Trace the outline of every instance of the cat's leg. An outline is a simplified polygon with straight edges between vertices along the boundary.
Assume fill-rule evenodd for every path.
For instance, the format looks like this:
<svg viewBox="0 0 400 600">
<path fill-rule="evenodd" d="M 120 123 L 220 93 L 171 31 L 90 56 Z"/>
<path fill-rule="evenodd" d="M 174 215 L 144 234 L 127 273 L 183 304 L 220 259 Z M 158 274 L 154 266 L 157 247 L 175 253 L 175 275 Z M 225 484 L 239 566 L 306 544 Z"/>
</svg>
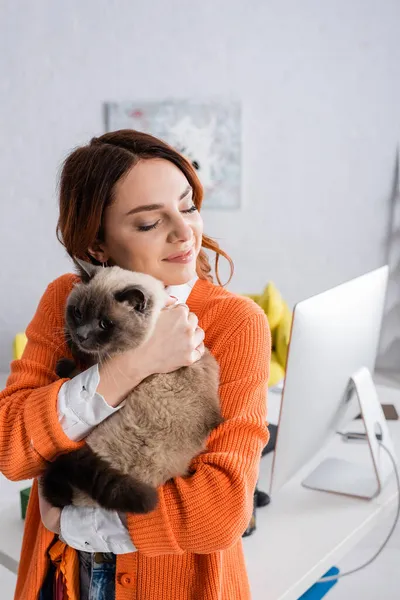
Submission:
<svg viewBox="0 0 400 600">
<path fill-rule="evenodd" d="M 71 378 L 78 374 L 80 371 L 77 369 L 75 361 L 68 358 L 59 359 L 56 365 L 55 371 L 58 377 L 63 378 Z"/>
<path fill-rule="evenodd" d="M 50 464 L 43 479 L 44 495 L 51 503 L 53 498 L 59 502 L 61 500 L 57 495 L 57 485 L 62 488 L 61 498 L 63 498 L 67 487 L 71 490 L 69 505 L 72 503 L 72 488 L 77 488 L 92 498 L 99 506 L 111 510 L 117 510 L 122 512 L 145 513 L 152 511 L 157 506 L 158 496 L 155 488 L 118 471 L 110 466 L 106 461 L 93 452 L 90 446 L 86 445 L 76 451 L 58 456 L 54 462 Z"/>
<path fill-rule="evenodd" d="M 56 459 L 55 461 L 49 464 L 42 478 L 42 491 L 43 495 L 50 504 L 56 507 L 61 508 L 72 504 L 73 496 L 73 490 L 70 484 L 64 476 L 63 471 Z"/>
</svg>

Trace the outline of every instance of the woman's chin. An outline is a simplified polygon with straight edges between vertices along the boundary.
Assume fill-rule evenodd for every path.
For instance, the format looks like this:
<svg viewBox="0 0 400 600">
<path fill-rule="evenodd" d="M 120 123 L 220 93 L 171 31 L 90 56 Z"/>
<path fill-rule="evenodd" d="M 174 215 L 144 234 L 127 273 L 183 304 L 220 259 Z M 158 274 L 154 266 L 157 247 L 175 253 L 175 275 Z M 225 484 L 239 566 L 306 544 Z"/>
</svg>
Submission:
<svg viewBox="0 0 400 600">
<path fill-rule="evenodd" d="M 193 264 L 182 265 L 180 264 L 169 264 L 168 267 L 163 269 L 163 275 L 162 280 L 166 286 L 178 285 L 182 285 L 187 283 L 193 279 L 197 276 L 195 263 L 193 260 Z"/>
</svg>

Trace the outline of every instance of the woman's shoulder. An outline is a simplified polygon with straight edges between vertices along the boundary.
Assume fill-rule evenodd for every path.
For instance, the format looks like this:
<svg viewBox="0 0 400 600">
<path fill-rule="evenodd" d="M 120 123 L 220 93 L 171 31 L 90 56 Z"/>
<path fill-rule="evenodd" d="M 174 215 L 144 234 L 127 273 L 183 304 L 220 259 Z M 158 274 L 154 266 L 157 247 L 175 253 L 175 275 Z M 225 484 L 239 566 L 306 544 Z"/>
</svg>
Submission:
<svg viewBox="0 0 400 600">
<path fill-rule="evenodd" d="M 66 274 L 61 276 L 49 283 L 40 300 L 33 318 L 27 328 L 26 335 L 33 334 L 38 331 L 53 331 L 55 327 L 58 328 L 63 327 L 65 308 L 68 296 L 79 278 L 73 274 Z"/>
<path fill-rule="evenodd" d="M 51 282 L 49 286 L 55 291 L 62 293 L 66 291 L 69 293 L 72 289 L 75 284 L 80 281 L 79 277 L 72 273 L 65 273 L 57 278 Z"/>
<path fill-rule="evenodd" d="M 206 280 L 199 280 L 195 284 L 188 302 L 191 310 L 198 316 L 202 326 L 208 334 L 211 330 L 216 334 L 224 334 L 224 337 L 230 337 L 235 335 L 242 330 L 249 327 L 256 323 L 263 322 L 268 330 L 268 324 L 266 316 L 262 308 L 251 299 L 228 290 L 222 286 L 218 286 Z"/>
<path fill-rule="evenodd" d="M 42 303 L 50 307 L 59 307 L 60 305 L 64 306 L 67 298 L 76 283 L 80 281 L 78 276 L 71 273 L 67 273 L 52 281 L 47 287 L 42 297 Z"/>
</svg>

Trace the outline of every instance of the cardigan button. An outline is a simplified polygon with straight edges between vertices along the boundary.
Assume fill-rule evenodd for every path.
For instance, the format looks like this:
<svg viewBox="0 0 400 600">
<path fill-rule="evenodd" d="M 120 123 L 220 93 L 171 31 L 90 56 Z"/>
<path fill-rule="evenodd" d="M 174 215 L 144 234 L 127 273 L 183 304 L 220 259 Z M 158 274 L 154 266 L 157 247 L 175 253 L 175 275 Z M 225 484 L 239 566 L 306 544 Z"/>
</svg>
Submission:
<svg viewBox="0 0 400 600">
<path fill-rule="evenodd" d="M 133 588 L 134 586 L 134 581 L 132 576 L 126 573 L 125 573 L 121 575 L 120 581 L 122 586 L 128 588 Z"/>
</svg>

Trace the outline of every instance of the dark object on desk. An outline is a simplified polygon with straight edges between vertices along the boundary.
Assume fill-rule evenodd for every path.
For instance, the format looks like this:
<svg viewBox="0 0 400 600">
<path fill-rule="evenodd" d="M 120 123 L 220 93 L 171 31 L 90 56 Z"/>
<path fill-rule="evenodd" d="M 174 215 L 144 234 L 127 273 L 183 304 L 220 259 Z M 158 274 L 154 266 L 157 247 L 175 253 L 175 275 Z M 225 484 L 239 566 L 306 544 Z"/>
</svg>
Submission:
<svg viewBox="0 0 400 600">
<path fill-rule="evenodd" d="M 251 517 L 250 522 L 247 528 L 243 534 L 243 537 L 246 537 L 250 535 L 255 531 L 256 527 L 256 508 L 264 507 L 270 503 L 270 498 L 268 494 L 260 490 L 256 487 L 253 498 L 253 512 Z M 274 450 L 276 442 L 277 433 L 277 429 L 278 429 L 276 425 L 270 424 L 268 427 L 270 435 L 269 441 L 262 451 L 262 456 Z"/>
<path fill-rule="evenodd" d="M 262 456 L 264 456 L 275 449 L 277 435 L 277 431 L 278 427 L 272 424 L 268 424 L 268 428 L 270 435 L 269 441 L 262 451 Z M 260 490 L 259 490 L 257 486 L 255 491 L 256 505 L 258 507 L 264 507 L 270 503 L 270 496 L 266 493 Z"/>
<path fill-rule="evenodd" d="M 399 418 L 396 408 L 393 404 L 382 404 L 382 409 L 386 420 L 398 420 Z M 361 419 L 361 414 L 356 417 L 356 419 Z"/>
<path fill-rule="evenodd" d="M 270 496 L 266 493 L 260 490 L 256 487 L 256 507 L 258 508 L 263 507 L 269 504 L 270 502 Z"/>
<path fill-rule="evenodd" d="M 262 456 L 263 456 L 272 451 L 275 449 L 276 442 L 277 436 L 277 429 L 278 429 L 277 425 L 272 424 L 268 424 L 268 428 L 270 435 L 269 441 L 262 451 Z"/>
<path fill-rule="evenodd" d="M 398 420 L 399 418 L 396 408 L 393 404 L 382 404 L 382 408 L 384 413 L 385 418 L 388 420 Z"/>
<path fill-rule="evenodd" d="M 343 434 L 341 434 L 342 436 L 343 441 L 351 442 L 354 441 L 367 441 L 367 433 L 363 432 L 347 432 Z M 380 433 L 375 433 L 376 438 L 378 441 L 382 441 L 382 434 Z"/>
<path fill-rule="evenodd" d="M 26 512 L 30 495 L 31 489 L 31 487 L 24 489 L 20 491 L 20 499 L 21 515 L 21 519 L 24 520 L 26 515 Z"/>
<path fill-rule="evenodd" d="M 241 537 L 247 537 L 251 535 L 255 531 L 256 527 L 256 509 L 267 505 L 270 503 L 270 499 L 269 495 L 264 492 L 260 490 L 256 487 L 253 498 L 253 510 L 251 518 L 249 524 L 247 528 Z"/>
<path fill-rule="evenodd" d="M 247 537 L 249 536 L 255 531 L 256 527 L 256 517 L 257 495 L 257 487 L 256 489 L 253 496 L 253 510 L 251 518 L 249 523 L 248 526 L 245 531 L 242 535 L 242 537 Z"/>
</svg>

